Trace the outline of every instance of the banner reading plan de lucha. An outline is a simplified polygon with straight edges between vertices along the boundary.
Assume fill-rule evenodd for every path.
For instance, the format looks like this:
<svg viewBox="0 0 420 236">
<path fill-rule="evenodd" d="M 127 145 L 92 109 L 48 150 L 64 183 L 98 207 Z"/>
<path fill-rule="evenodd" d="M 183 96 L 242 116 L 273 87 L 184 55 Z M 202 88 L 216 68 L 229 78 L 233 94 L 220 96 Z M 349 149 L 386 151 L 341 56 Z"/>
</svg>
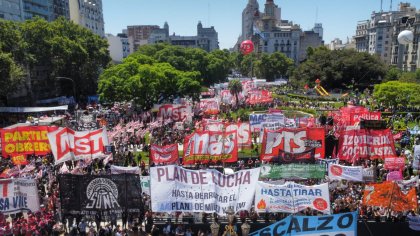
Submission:
<svg viewBox="0 0 420 236">
<path fill-rule="evenodd" d="M 225 175 L 213 169 L 203 170 L 191 170 L 170 164 L 169 166 L 150 167 L 150 176 L 151 194 L 151 203 L 153 212 L 204 212 L 211 213 L 215 212 L 220 215 L 224 215 L 226 210 L 230 207 L 233 207 L 235 212 L 242 210 L 250 210 L 254 196 L 260 170 L 260 168 L 243 170 L 230 175 Z"/>
</svg>

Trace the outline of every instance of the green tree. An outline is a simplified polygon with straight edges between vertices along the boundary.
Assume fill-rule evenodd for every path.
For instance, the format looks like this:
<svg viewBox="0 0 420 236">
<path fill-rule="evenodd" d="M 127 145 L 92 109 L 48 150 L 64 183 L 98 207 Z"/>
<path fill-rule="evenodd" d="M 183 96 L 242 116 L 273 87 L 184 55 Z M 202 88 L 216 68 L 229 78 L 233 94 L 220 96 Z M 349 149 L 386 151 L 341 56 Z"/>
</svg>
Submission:
<svg viewBox="0 0 420 236">
<path fill-rule="evenodd" d="M 242 84 L 240 80 L 234 79 L 229 81 L 228 88 L 230 92 L 234 97 L 235 95 L 236 103 L 239 104 L 239 101 L 238 94 L 242 92 Z"/>
<path fill-rule="evenodd" d="M 397 81 L 391 81 L 375 85 L 373 95 L 376 100 L 377 101 L 387 106 L 395 106 L 393 107 L 402 106 L 420 106 L 420 98 L 418 95 L 418 91 L 420 91 L 420 84 L 412 83 L 408 83 Z"/>
<path fill-rule="evenodd" d="M 20 84 L 22 84 L 25 75 L 22 68 L 16 64 L 11 54 L 7 53 L 0 52 L 0 90 L 1 98 L 7 105 L 7 96 L 14 92 Z"/>
<path fill-rule="evenodd" d="M 261 55 L 261 59 L 255 65 L 257 77 L 264 79 L 268 81 L 273 81 L 277 78 L 283 77 L 287 77 L 294 66 L 293 60 L 289 58 L 284 54 L 280 52 L 275 52 L 271 54 L 265 53 Z"/>
<path fill-rule="evenodd" d="M 102 100 L 109 101 L 133 101 L 138 105 L 144 109 L 149 109 L 155 104 L 161 101 L 171 101 L 175 98 L 188 96 L 198 100 L 201 88 L 200 83 L 199 72 L 186 72 L 178 70 L 168 63 L 157 63 L 154 59 L 139 52 L 136 52 L 124 60 L 122 64 L 112 66 L 104 71 L 100 77 L 98 92 Z"/>
<path fill-rule="evenodd" d="M 364 89 L 376 83 L 380 82 L 385 75 L 388 67 L 382 62 L 378 56 L 373 56 L 366 53 L 360 53 L 350 49 L 340 50 L 335 50 L 331 51 L 324 47 L 313 49 L 313 54 L 304 62 L 295 70 L 291 79 L 292 85 L 299 86 L 306 83 L 312 86 L 314 85 L 314 81 L 319 78 L 321 81 L 322 85 L 328 89 L 337 88 L 353 88 Z"/>
<path fill-rule="evenodd" d="M 393 66 L 389 68 L 384 78 L 384 82 L 392 81 L 394 80 L 398 80 L 400 77 L 402 73 L 401 70 L 394 66 Z"/>
</svg>

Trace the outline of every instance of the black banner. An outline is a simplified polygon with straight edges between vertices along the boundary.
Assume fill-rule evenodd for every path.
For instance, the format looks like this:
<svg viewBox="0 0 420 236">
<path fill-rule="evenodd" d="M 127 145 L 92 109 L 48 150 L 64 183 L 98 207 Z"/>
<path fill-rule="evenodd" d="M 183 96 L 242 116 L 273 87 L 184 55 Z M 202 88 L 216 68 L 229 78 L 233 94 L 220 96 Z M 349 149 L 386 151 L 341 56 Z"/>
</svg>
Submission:
<svg viewBox="0 0 420 236">
<path fill-rule="evenodd" d="M 290 153 L 279 150 L 279 156 L 276 157 L 272 159 L 273 164 L 274 163 L 285 164 L 298 163 L 302 163 L 315 164 L 315 148 L 312 148 L 308 150 L 301 153 Z"/>
<path fill-rule="evenodd" d="M 119 218 L 123 212 L 132 213 L 142 212 L 143 207 L 141 197 L 141 185 L 139 176 L 134 174 L 102 175 L 76 175 L 67 174 L 63 175 L 59 175 L 59 183 L 61 203 L 61 209 L 63 214 L 90 216 L 95 216 L 97 212 L 101 213 L 103 219 L 107 219 L 114 212 Z"/>
</svg>

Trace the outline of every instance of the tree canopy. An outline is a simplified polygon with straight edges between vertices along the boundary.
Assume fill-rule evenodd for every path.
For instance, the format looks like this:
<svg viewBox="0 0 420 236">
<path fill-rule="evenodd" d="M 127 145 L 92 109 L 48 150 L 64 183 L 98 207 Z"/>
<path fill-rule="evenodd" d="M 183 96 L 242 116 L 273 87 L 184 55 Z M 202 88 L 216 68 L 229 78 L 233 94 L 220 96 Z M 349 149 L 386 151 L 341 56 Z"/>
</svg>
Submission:
<svg viewBox="0 0 420 236">
<path fill-rule="evenodd" d="M 337 50 L 332 51 L 324 47 L 320 47 L 312 50 L 307 60 L 298 66 L 294 72 L 291 81 L 293 85 L 303 88 L 304 84 L 315 85 L 315 80 L 320 79 L 323 86 L 328 89 L 336 88 L 340 88 L 344 89 L 349 88 L 360 88 L 360 90 L 368 87 L 373 84 L 380 82 L 385 75 L 388 67 L 382 62 L 378 56 L 371 55 L 367 53 L 361 53 L 351 49 Z"/>
<path fill-rule="evenodd" d="M 201 83 L 198 72 L 192 71 L 182 71 L 177 69 L 168 63 L 157 62 L 156 60 L 146 55 L 139 53 L 134 53 L 124 60 L 122 64 L 112 66 L 104 71 L 100 78 L 98 92 L 102 100 L 109 101 L 133 101 L 142 108 L 149 109 L 155 104 L 161 101 L 170 101 L 178 97 L 189 96 L 197 100 L 201 90 Z"/>
<path fill-rule="evenodd" d="M 102 68 L 106 67 L 110 61 L 107 41 L 88 30 L 63 18 L 50 22 L 40 18 L 35 18 L 22 22 L 17 22 L 0 20 L 0 52 L 8 54 L 13 60 L 15 66 L 13 71 L 18 72 L 19 68 L 32 78 L 35 76 L 44 78 L 31 86 L 40 86 L 44 88 L 48 91 L 55 91 L 56 82 L 58 82 L 56 77 L 68 77 L 75 81 L 77 95 L 90 95 L 96 93 L 97 81 Z M 72 84 L 62 83 L 69 88 L 64 90 L 72 91 Z M 9 78 L 20 78 L 20 76 L 9 76 Z M 12 88 L 7 88 L 9 92 L 14 92 Z M 1 58 L 5 60 L 5 55 Z M 4 82 L 6 78 L 1 78 Z"/>
<path fill-rule="evenodd" d="M 420 96 L 418 96 L 420 89 L 420 84 L 416 83 L 409 83 L 397 81 L 391 81 L 375 85 L 373 95 L 376 101 L 385 105 L 390 106 L 420 106 Z"/>
</svg>

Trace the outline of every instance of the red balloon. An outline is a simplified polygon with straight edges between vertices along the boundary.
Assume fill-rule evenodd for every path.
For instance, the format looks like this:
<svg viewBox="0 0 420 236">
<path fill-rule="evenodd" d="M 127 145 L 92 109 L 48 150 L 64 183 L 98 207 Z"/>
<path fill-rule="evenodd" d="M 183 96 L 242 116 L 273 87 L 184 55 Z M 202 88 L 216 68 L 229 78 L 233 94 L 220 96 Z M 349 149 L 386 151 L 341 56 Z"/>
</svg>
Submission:
<svg viewBox="0 0 420 236">
<path fill-rule="evenodd" d="M 242 53 L 242 54 L 246 55 L 252 53 L 254 49 L 254 45 L 252 41 L 250 40 L 246 40 L 242 42 L 240 46 L 240 50 Z"/>
</svg>

